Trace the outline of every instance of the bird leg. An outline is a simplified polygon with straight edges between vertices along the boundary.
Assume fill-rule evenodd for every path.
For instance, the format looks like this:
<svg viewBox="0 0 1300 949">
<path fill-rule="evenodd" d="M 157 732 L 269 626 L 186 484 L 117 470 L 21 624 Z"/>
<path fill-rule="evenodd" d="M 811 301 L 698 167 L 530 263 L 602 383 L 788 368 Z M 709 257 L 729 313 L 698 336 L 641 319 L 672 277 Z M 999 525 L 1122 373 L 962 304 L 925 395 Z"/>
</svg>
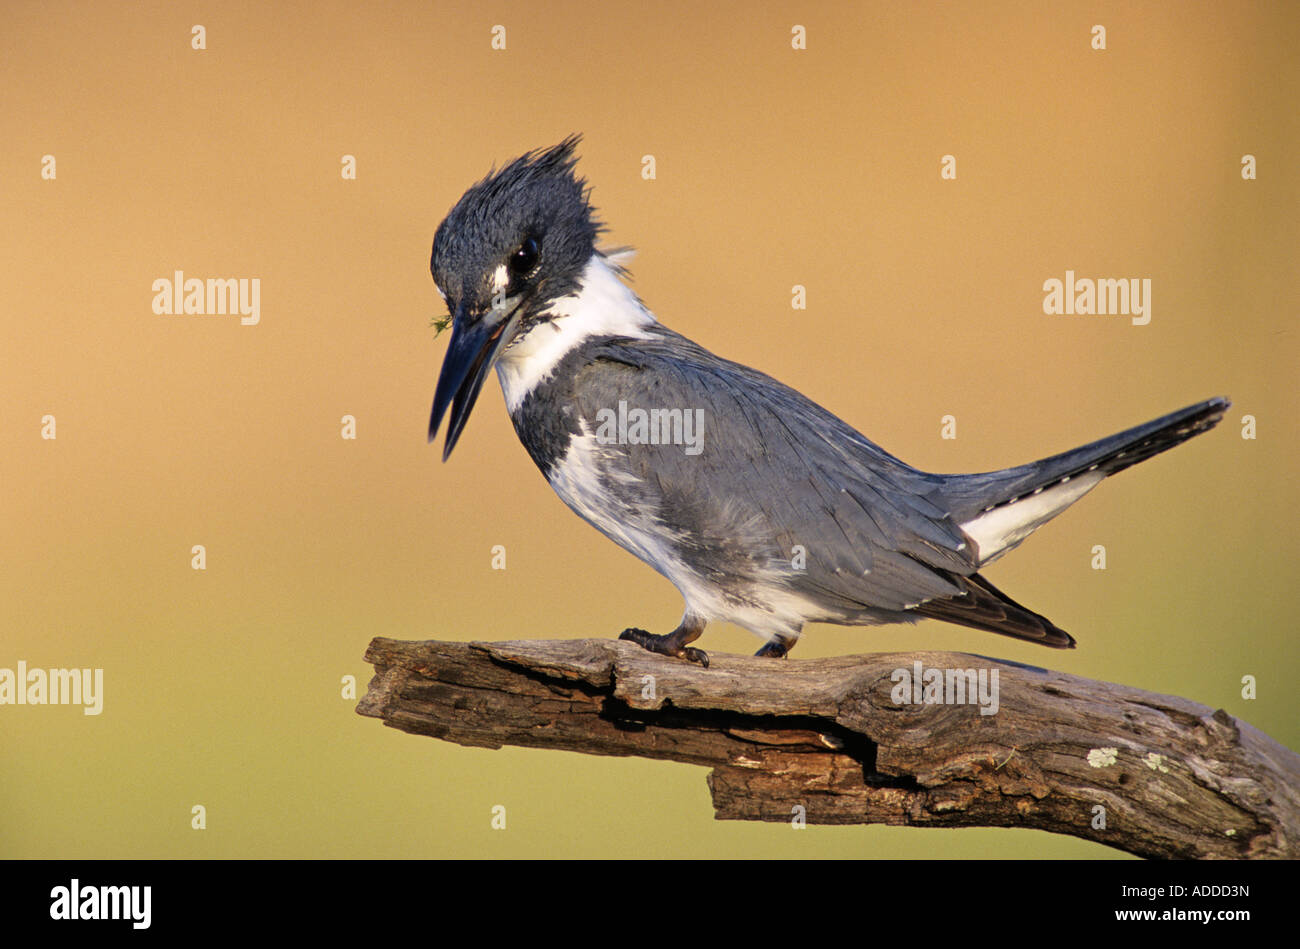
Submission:
<svg viewBox="0 0 1300 949">
<path fill-rule="evenodd" d="M 710 660 L 704 651 L 687 645 L 700 637 L 706 625 L 704 621 L 689 616 L 684 617 L 680 625 L 672 632 L 664 635 L 656 635 L 638 628 L 627 628 L 620 634 L 619 639 L 633 642 L 651 652 L 684 659 L 698 663 L 707 669 Z"/>
<path fill-rule="evenodd" d="M 787 637 L 776 633 L 772 639 L 765 643 L 754 655 L 761 657 L 785 658 L 797 641 L 797 637 Z"/>
</svg>

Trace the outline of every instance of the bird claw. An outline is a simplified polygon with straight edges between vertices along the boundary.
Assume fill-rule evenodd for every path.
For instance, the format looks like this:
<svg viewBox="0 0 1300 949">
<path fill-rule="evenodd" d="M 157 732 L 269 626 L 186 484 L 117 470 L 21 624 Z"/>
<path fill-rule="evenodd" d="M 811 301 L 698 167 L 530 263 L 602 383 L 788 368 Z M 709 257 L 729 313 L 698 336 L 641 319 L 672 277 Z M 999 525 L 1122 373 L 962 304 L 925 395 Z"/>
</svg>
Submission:
<svg viewBox="0 0 1300 949">
<path fill-rule="evenodd" d="M 709 658 L 706 652 L 700 649 L 693 647 L 685 647 L 682 657 L 691 662 L 699 663 L 706 670 L 709 666 Z"/>
<path fill-rule="evenodd" d="M 627 628 L 620 634 L 619 639 L 635 643 L 650 652 L 682 659 L 699 664 L 704 668 L 709 668 L 709 657 L 702 649 L 682 645 L 679 640 L 674 638 L 674 634 L 656 635 L 639 628 Z"/>
</svg>

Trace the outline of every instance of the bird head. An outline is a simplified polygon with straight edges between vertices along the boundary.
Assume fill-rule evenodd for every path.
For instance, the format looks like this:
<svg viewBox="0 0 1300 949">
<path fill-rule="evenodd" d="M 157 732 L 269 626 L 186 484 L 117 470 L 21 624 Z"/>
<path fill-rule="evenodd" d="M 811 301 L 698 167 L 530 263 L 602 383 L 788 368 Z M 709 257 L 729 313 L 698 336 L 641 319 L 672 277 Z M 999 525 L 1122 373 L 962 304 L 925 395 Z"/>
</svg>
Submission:
<svg viewBox="0 0 1300 949">
<path fill-rule="evenodd" d="M 448 305 L 453 330 L 440 373 L 430 419 L 429 438 L 432 442 L 449 407 L 451 412 L 442 460 L 448 459 L 471 412 L 487 374 L 510 345 L 546 320 L 552 302 L 576 290 L 601 228 L 594 216 L 585 182 L 574 173 L 575 149 L 580 137 L 574 135 L 551 148 L 526 153 L 471 187 L 449 212 L 437 230 L 432 247 L 431 270 L 435 284 Z"/>
</svg>

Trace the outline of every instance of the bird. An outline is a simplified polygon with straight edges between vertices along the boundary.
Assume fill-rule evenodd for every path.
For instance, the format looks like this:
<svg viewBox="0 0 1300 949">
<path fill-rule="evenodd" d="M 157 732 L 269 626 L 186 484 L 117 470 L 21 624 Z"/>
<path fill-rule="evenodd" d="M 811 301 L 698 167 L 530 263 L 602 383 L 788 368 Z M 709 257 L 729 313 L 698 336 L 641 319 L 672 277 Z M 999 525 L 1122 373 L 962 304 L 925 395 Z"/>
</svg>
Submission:
<svg viewBox="0 0 1300 949">
<path fill-rule="evenodd" d="M 628 249 L 596 247 L 605 227 L 576 168 L 579 134 L 556 145 L 523 153 L 468 188 L 435 231 L 429 268 L 453 330 L 436 385 L 429 426 L 430 443 L 448 418 L 442 461 L 449 460 L 489 372 L 495 369 L 517 437 L 561 500 L 597 530 L 672 581 L 686 604 L 678 627 L 661 635 L 630 626 L 618 637 L 658 654 L 709 666 L 708 653 L 692 645 L 711 621 L 730 621 L 763 639 L 758 656 L 785 658 L 809 622 L 865 626 L 935 619 L 1057 648 L 1074 648 L 1073 636 L 1003 593 L 979 572 L 1107 478 L 1217 425 L 1231 401 L 1214 397 L 1072 450 L 1008 469 L 972 474 L 936 474 L 913 468 L 801 393 L 754 369 L 725 359 L 663 325 L 626 283 Z"/>
</svg>

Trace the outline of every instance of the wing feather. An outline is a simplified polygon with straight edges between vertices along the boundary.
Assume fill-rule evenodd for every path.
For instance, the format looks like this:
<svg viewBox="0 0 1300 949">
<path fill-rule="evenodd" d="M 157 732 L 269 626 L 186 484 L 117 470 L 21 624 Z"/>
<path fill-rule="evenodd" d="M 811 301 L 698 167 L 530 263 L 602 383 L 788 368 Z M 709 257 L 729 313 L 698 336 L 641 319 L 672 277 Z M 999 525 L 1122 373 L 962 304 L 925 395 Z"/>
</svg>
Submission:
<svg viewBox="0 0 1300 949">
<path fill-rule="evenodd" d="M 633 477 L 624 486 L 635 502 L 657 508 L 664 522 L 677 528 L 707 566 L 709 551 L 729 551 L 730 558 L 718 557 L 717 569 L 734 568 L 737 544 L 745 548 L 755 581 L 780 576 L 789 589 L 824 607 L 827 617 L 869 619 L 872 612 L 895 613 L 931 600 L 962 595 L 959 578 L 977 569 L 967 538 L 945 510 L 933 503 L 934 477 L 907 466 L 798 392 L 750 368 L 720 358 L 660 325 L 651 339 L 611 339 L 591 348 L 588 364 L 575 372 L 569 394 L 579 416 L 594 431 L 599 410 L 614 410 L 622 400 L 629 408 L 703 410 L 702 451 L 692 456 L 676 445 L 627 445 L 617 456 Z M 803 570 L 790 566 L 796 545 L 807 553 Z"/>
</svg>

